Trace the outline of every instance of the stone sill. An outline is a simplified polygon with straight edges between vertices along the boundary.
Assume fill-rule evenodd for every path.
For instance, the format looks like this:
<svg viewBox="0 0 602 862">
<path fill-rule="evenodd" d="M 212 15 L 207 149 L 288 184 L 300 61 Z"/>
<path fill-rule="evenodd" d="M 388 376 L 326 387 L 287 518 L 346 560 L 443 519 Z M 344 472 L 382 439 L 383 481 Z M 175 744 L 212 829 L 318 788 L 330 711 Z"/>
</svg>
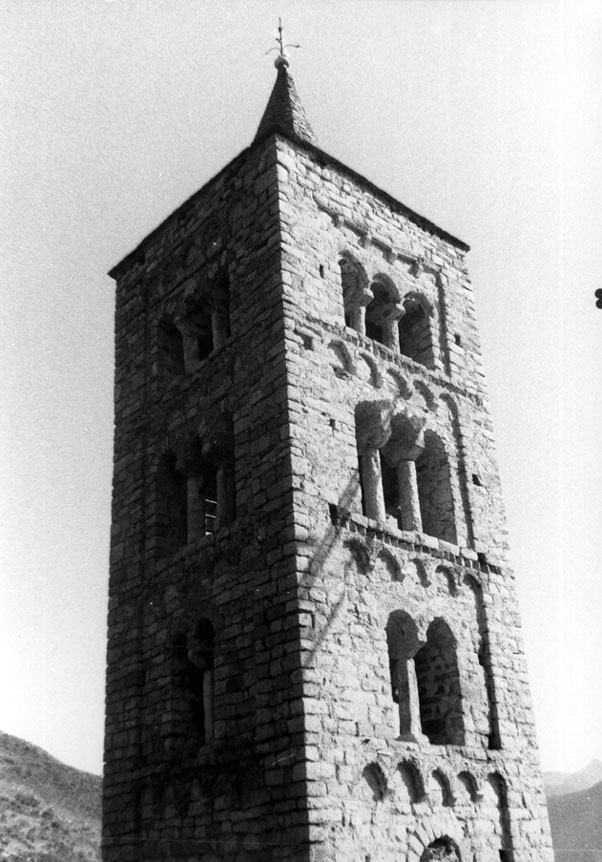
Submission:
<svg viewBox="0 0 602 862">
<path fill-rule="evenodd" d="M 366 336 L 362 335 L 352 328 L 343 324 L 321 321 L 322 327 L 332 334 L 352 343 L 359 349 L 370 351 L 379 360 L 393 363 L 402 370 L 420 375 L 427 380 L 431 380 L 441 386 L 461 395 L 468 395 L 481 407 L 483 403 L 483 393 L 475 386 L 467 386 L 465 380 L 463 386 L 458 385 L 445 370 L 441 360 L 437 360 L 437 367 L 432 369 Z"/>
<path fill-rule="evenodd" d="M 230 542 L 237 529 L 237 524 L 235 520 L 232 524 L 219 528 L 216 532 L 207 534 L 184 545 L 175 551 L 161 556 L 157 561 L 157 571 L 170 567 L 181 559 L 185 559 L 188 562 L 198 556 L 203 556 L 207 550 L 216 546 L 216 545 Z"/>
<path fill-rule="evenodd" d="M 358 513 L 352 513 L 335 504 L 329 504 L 330 516 L 333 525 L 363 536 L 381 541 L 385 544 L 411 551 L 415 551 L 452 562 L 466 568 L 476 569 L 484 573 L 501 573 L 501 567 L 485 560 L 483 555 L 479 555 L 472 549 L 459 547 L 446 541 L 415 531 L 401 531 L 391 523 L 392 519 L 386 523 L 376 521 Z"/>
</svg>

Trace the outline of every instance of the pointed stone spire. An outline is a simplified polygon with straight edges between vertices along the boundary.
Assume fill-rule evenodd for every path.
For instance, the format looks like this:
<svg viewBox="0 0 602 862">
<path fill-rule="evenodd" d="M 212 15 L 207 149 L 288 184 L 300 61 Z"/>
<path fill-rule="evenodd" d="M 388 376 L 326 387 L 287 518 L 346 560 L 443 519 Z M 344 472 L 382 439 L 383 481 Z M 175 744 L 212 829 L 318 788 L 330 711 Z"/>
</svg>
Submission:
<svg viewBox="0 0 602 862">
<path fill-rule="evenodd" d="M 277 69 L 277 78 L 266 108 L 254 139 L 254 143 L 275 131 L 279 131 L 312 144 L 317 144 L 317 140 L 309 122 L 302 104 L 296 91 L 294 83 L 288 71 L 288 60 L 281 55 L 276 58 L 274 65 Z"/>
</svg>

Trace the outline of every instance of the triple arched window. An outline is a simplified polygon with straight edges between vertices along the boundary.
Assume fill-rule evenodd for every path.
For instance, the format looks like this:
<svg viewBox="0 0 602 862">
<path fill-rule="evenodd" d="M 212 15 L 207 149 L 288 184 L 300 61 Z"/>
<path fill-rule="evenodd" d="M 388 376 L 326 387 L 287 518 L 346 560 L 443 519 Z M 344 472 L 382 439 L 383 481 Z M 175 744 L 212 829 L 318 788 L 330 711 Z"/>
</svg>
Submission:
<svg viewBox="0 0 602 862">
<path fill-rule="evenodd" d="M 429 368 L 435 368 L 435 357 L 432 308 L 422 294 L 412 293 L 401 302 L 396 287 L 387 276 L 379 275 L 370 281 L 360 263 L 346 253 L 339 259 L 343 299 L 345 325 L 373 340 Z"/>
</svg>

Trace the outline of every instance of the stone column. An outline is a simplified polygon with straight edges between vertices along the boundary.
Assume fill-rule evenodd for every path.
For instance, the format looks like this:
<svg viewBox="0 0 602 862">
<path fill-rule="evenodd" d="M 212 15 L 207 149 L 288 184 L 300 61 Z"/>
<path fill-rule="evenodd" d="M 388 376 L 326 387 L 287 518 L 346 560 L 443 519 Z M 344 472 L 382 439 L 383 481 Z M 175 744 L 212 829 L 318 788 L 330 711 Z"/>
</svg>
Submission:
<svg viewBox="0 0 602 862">
<path fill-rule="evenodd" d="M 217 492 L 217 507 L 215 525 L 216 530 L 221 527 L 229 525 L 234 520 L 235 506 L 235 492 L 233 466 L 230 460 L 223 460 L 218 463 L 216 478 Z"/>
<path fill-rule="evenodd" d="M 385 523 L 386 517 L 380 456 L 380 451 L 388 441 L 391 431 L 390 425 L 391 401 L 384 400 L 379 402 L 360 402 L 356 407 L 356 435 L 364 513 L 369 517 Z"/>
<path fill-rule="evenodd" d="M 174 322 L 182 335 L 183 343 L 184 367 L 187 374 L 194 372 L 198 367 L 200 362 L 198 352 L 198 340 L 196 331 L 185 319 L 179 318 Z"/>
<path fill-rule="evenodd" d="M 361 485 L 364 494 L 365 512 L 367 517 L 380 521 L 384 521 L 386 516 L 382 482 L 382 476 L 380 458 L 380 453 L 378 449 L 369 449 L 360 456 Z"/>
<path fill-rule="evenodd" d="M 349 310 L 350 322 L 350 326 L 360 334 L 365 336 L 365 328 L 364 307 L 360 306 L 356 306 Z"/>
<path fill-rule="evenodd" d="M 394 415 L 391 420 L 392 428 L 391 437 L 385 448 L 385 454 L 390 464 L 395 465 L 397 476 L 398 494 L 401 529 L 422 531 L 422 522 L 417 482 L 415 461 L 422 451 L 424 443 L 424 428 L 426 420 L 424 416 L 414 414 L 407 408 L 402 412 Z"/>
<path fill-rule="evenodd" d="M 383 330 L 386 346 L 399 353 L 399 341 L 398 322 L 403 314 L 403 310 L 400 304 L 397 302 L 390 305 L 383 314 Z"/>
<path fill-rule="evenodd" d="M 416 742 L 424 739 L 421 726 L 418 688 L 413 658 L 399 660 L 398 665 L 399 702 L 400 738 L 406 741 L 412 741 Z"/>
<path fill-rule="evenodd" d="M 204 497 L 201 485 L 203 480 L 198 476 L 192 476 L 187 479 L 187 542 L 195 541 L 205 535 L 205 520 Z"/>
<path fill-rule="evenodd" d="M 202 685 L 203 709 L 204 723 L 204 730 L 205 742 L 209 742 L 213 737 L 213 670 L 210 668 L 203 671 Z"/>
<path fill-rule="evenodd" d="M 365 310 L 368 305 L 373 299 L 373 292 L 368 288 L 363 288 L 354 299 L 356 304 L 354 306 L 351 313 L 352 317 L 352 327 L 360 334 L 365 336 Z"/>
<path fill-rule="evenodd" d="M 410 530 L 422 531 L 422 523 L 416 473 L 416 465 L 414 460 L 400 460 L 397 465 L 401 530 Z"/>
<path fill-rule="evenodd" d="M 212 313 L 211 318 L 213 341 L 214 349 L 224 346 L 227 340 L 228 332 L 228 322 L 227 318 L 228 312 L 226 307 L 218 306 Z"/>
</svg>

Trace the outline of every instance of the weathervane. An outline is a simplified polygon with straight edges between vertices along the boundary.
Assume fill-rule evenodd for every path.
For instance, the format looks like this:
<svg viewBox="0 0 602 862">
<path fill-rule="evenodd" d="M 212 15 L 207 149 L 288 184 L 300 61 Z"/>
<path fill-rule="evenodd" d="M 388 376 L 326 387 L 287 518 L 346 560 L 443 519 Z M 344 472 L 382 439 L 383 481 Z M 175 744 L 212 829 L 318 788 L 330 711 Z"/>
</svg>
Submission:
<svg viewBox="0 0 602 862">
<path fill-rule="evenodd" d="M 279 23 L 277 32 L 278 34 L 275 38 L 275 40 L 278 44 L 278 48 L 274 47 L 270 49 L 266 52 L 266 55 L 276 50 L 279 50 L 279 55 L 274 62 L 274 64 L 277 68 L 282 65 L 287 66 L 289 65 L 286 53 L 286 49 L 291 47 L 296 48 L 300 48 L 300 44 L 294 44 L 290 43 L 284 44 L 283 39 L 283 31 L 281 18 L 279 17 Z"/>
</svg>

